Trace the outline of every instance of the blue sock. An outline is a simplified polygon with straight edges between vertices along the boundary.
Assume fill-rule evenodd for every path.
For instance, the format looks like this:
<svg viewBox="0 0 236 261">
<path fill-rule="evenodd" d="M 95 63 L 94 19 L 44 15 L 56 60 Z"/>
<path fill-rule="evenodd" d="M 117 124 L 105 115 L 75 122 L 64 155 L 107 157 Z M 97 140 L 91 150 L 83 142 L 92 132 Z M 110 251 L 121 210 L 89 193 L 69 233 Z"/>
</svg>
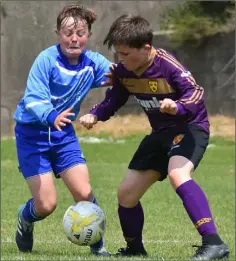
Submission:
<svg viewBox="0 0 236 261">
<path fill-rule="evenodd" d="M 32 197 L 31 199 L 28 200 L 22 212 L 23 217 L 25 220 L 26 221 L 32 223 L 43 219 L 46 217 L 41 217 L 36 213 L 34 205 L 34 201 Z"/>
<path fill-rule="evenodd" d="M 102 237 L 98 242 L 90 246 L 91 249 L 98 249 L 102 248 L 104 244 L 103 239 Z M 95 195 L 92 201 L 92 203 L 96 204 L 97 206 L 98 204 L 98 203 L 95 197 Z"/>
<path fill-rule="evenodd" d="M 98 207 L 99 205 L 97 201 L 95 195 L 92 201 L 92 203 L 96 204 Z"/>
</svg>

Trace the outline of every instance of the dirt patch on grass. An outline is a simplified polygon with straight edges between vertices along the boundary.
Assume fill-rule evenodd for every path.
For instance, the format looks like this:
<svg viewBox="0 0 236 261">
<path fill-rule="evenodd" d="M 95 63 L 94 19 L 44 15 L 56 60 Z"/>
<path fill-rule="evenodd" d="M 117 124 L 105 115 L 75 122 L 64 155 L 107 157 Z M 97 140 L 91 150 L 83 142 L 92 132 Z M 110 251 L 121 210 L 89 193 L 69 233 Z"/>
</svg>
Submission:
<svg viewBox="0 0 236 261">
<path fill-rule="evenodd" d="M 105 122 L 98 122 L 91 130 L 87 131 L 86 130 L 83 126 L 79 125 L 77 125 L 76 129 L 79 133 L 86 134 L 90 133 L 91 135 L 104 134 L 108 134 L 115 137 L 122 137 L 132 135 L 134 135 L 138 133 L 146 133 L 150 132 L 151 128 L 146 116 L 144 115 L 127 115 L 125 116 L 116 116 Z"/>
<path fill-rule="evenodd" d="M 210 123 L 210 127 L 211 135 L 214 136 L 218 136 L 230 138 L 230 139 L 235 140 L 235 119 L 233 118 L 220 115 L 215 115 L 217 116 L 211 116 L 209 117 Z"/>
<path fill-rule="evenodd" d="M 92 129 L 88 131 L 82 126 L 78 124 L 75 129 L 81 134 L 92 135 L 105 134 L 110 135 L 116 137 L 122 137 L 132 135 L 139 133 L 149 133 L 151 129 L 148 121 L 146 115 L 141 114 L 139 115 L 135 115 L 117 116 L 112 118 L 108 121 L 104 122 L 99 122 Z M 219 115 L 215 116 L 209 116 L 211 127 L 210 125 L 211 135 L 214 136 L 221 136 L 229 138 L 234 140 L 235 136 L 235 120 L 229 117 Z"/>
</svg>

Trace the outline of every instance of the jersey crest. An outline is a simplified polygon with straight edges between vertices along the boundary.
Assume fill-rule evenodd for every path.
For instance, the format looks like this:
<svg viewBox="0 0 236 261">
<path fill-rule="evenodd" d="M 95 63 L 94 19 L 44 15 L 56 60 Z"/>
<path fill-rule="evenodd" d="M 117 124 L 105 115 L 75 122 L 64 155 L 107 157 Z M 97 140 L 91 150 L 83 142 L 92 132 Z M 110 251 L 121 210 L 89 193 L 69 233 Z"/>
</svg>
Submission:
<svg viewBox="0 0 236 261">
<path fill-rule="evenodd" d="M 148 83 L 150 88 L 153 92 L 157 92 L 157 88 L 158 86 L 157 80 L 149 80 Z"/>
<path fill-rule="evenodd" d="M 175 145 L 181 142 L 184 136 L 183 134 L 178 134 L 180 135 L 177 135 L 174 139 L 172 143 L 174 144 L 172 145 Z"/>
</svg>

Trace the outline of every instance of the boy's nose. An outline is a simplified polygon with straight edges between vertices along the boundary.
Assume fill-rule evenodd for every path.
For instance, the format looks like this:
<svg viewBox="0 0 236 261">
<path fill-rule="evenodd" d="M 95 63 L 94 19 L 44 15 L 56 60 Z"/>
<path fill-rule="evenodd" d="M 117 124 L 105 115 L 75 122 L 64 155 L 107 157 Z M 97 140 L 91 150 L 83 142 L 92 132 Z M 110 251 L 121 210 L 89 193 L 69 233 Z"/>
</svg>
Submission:
<svg viewBox="0 0 236 261">
<path fill-rule="evenodd" d="M 72 36 L 72 40 L 73 42 L 77 42 L 77 37 L 74 33 Z"/>
</svg>

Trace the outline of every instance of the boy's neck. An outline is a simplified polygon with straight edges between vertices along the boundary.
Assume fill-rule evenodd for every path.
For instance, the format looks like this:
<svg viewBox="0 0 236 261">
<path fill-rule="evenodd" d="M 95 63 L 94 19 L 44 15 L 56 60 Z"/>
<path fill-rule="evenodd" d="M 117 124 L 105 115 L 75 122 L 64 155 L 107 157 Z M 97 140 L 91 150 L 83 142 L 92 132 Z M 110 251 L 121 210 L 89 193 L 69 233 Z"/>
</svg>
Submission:
<svg viewBox="0 0 236 261">
<path fill-rule="evenodd" d="M 78 57 L 73 59 L 69 58 L 67 58 L 70 65 L 77 65 L 79 62 L 79 55 Z"/>
</svg>

